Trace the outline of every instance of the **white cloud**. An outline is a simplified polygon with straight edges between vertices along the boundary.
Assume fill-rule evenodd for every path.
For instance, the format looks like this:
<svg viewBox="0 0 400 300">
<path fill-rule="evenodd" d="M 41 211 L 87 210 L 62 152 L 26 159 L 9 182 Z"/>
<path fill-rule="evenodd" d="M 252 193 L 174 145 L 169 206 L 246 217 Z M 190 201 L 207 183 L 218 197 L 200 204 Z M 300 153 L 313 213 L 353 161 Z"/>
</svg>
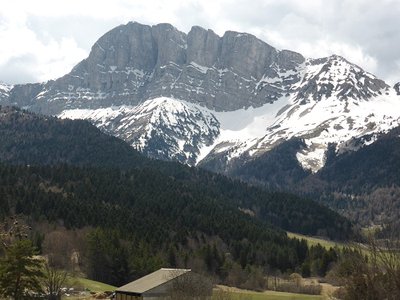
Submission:
<svg viewBox="0 0 400 300">
<path fill-rule="evenodd" d="M 88 52 L 80 48 L 75 40 L 71 37 L 58 37 L 58 41 L 52 37 L 47 37 L 46 41 L 41 40 L 35 32 L 29 28 L 26 18 L 20 16 L 12 21 L 3 19 L 0 26 L 0 38 L 1 42 L 0 53 L 0 70 L 1 80 L 6 81 L 8 76 L 12 75 L 13 79 L 13 83 L 19 83 L 27 81 L 25 80 L 43 81 L 56 78 L 62 76 L 74 66 L 76 62 L 86 57 Z M 15 75 L 15 67 L 21 72 L 21 76 Z"/>
<path fill-rule="evenodd" d="M 53 79 L 61 76 L 72 69 L 76 64 L 78 62 L 83 59 L 87 56 L 87 51 L 79 48 L 75 40 L 71 38 L 62 38 L 60 42 L 52 41 L 46 45 L 40 44 L 39 47 L 43 49 L 42 55 L 37 58 L 39 68 L 38 73 L 40 81 L 44 81 L 48 79 Z"/>
</svg>

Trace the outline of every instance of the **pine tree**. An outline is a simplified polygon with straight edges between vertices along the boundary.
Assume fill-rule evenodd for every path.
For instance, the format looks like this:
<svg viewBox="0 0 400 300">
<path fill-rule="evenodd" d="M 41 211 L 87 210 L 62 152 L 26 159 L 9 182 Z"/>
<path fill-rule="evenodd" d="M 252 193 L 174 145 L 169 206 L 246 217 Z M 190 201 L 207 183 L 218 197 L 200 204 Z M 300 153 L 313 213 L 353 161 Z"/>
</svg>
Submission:
<svg viewBox="0 0 400 300">
<path fill-rule="evenodd" d="M 30 294 L 41 292 L 41 286 L 40 281 L 43 276 L 41 269 L 42 267 L 42 262 L 38 259 L 34 257 L 35 251 L 31 241 L 27 240 L 18 240 L 5 250 L 5 256 L 0 261 L 0 294 L 5 297 L 9 297 L 13 299 L 24 299 L 28 298 Z"/>
</svg>

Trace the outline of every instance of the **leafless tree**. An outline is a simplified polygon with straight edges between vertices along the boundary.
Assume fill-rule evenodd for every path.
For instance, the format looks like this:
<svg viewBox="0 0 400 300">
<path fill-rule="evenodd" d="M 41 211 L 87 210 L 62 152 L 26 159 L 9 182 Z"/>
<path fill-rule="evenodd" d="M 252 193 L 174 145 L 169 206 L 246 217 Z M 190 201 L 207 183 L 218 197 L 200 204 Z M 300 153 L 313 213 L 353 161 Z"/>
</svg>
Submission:
<svg viewBox="0 0 400 300">
<path fill-rule="evenodd" d="M 354 247 L 357 249 L 348 252 L 334 268 L 334 272 L 344 286 L 341 297 L 344 299 L 372 299 L 386 299 L 391 300 L 400 299 L 400 242 L 396 239 L 388 239 L 379 241 L 371 236 L 368 244 L 366 248 L 360 246 Z"/>
<path fill-rule="evenodd" d="M 61 299 L 61 289 L 65 283 L 67 278 L 67 272 L 50 267 L 48 263 L 46 263 L 45 266 L 43 284 L 49 300 L 57 300 Z"/>
</svg>

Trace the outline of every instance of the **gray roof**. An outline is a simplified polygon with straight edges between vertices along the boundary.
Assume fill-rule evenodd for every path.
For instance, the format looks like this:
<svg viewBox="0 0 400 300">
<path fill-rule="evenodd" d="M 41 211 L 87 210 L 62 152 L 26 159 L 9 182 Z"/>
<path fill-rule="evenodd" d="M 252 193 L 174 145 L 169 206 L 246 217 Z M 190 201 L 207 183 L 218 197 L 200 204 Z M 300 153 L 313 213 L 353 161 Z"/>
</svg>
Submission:
<svg viewBox="0 0 400 300">
<path fill-rule="evenodd" d="M 135 293 L 141 294 L 163 284 L 182 275 L 191 271 L 190 269 L 173 269 L 163 268 L 143 277 L 116 289 L 116 291 L 122 292 L 126 292 Z"/>
</svg>

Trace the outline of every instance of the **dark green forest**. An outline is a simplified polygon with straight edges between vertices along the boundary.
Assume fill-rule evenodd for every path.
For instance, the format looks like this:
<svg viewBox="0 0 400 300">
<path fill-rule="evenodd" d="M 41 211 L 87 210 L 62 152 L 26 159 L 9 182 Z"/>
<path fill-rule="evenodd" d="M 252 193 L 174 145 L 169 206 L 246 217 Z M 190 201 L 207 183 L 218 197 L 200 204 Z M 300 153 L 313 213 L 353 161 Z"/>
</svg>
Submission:
<svg viewBox="0 0 400 300">
<path fill-rule="evenodd" d="M 226 275 L 221 268 L 226 261 L 225 253 L 230 252 L 231 264 L 236 263 L 244 269 L 248 266 L 263 266 L 282 271 L 299 269 L 310 259 L 307 244 L 303 241 L 288 238 L 285 232 L 275 228 L 267 223 L 243 213 L 223 196 L 212 196 L 201 189 L 195 189 L 171 178 L 167 179 L 162 174 L 149 170 L 138 170 L 126 171 L 63 166 L 26 167 L 0 165 L 0 178 L 1 215 L 5 217 L 14 214 L 28 216 L 28 222 L 33 224 L 46 221 L 52 224 L 60 224 L 69 230 L 92 227 L 97 228 L 88 235 L 88 260 L 85 266 L 89 275 L 95 279 L 114 284 L 120 284 L 132 276 L 142 275 L 152 267 L 165 264 L 176 266 L 181 257 L 188 257 L 178 264 L 189 265 L 189 257 L 196 256 L 205 261 L 207 271 L 226 278 L 229 272 L 229 265 Z M 143 265 L 128 263 L 133 258 L 150 263 Z M 209 250 L 211 240 L 219 240 L 219 246 Z M 286 201 L 276 196 L 269 201 Z M 326 250 L 322 250 L 317 259 L 321 259 Z M 114 279 L 114 273 L 122 277 Z M 95 263 L 98 260 L 107 263 Z M 120 273 L 120 268 L 126 271 Z"/>
<path fill-rule="evenodd" d="M 271 189 L 276 189 L 281 190 L 288 189 L 299 184 L 305 178 L 312 173 L 303 169 L 296 157 L 297 152 L 305 147 L 304 141 L 297 138 L 293 138 L 283 143 L 278 145 L 271 150 L 254 159 L 251 159 L 244 163 L 237 162 L 229 173 L 230 176 L 242 179 L 248 182 L 255 183 Z"/>
<path fill-rule="evenodd" d="M 396 127 L 387 133 L 380 134 L 374 143 L 362 147 L 356 151 L 349 151 L 336 155 L 330 155 L 325 167 L 311 177 L 306 179 L 302 186 L 306 189 L 299 189 L 299 193 L 305 194 L 326 204 L 339 211 L 361 225 L 378 224 L 391 225 L 395 224 L 399 229 L 400 204 L 400 127 Z M 353 147 L 359 147 L 363 140 L 370 140 L 377 137 L 366 136 L 352 141 Z"/>
</svg>

